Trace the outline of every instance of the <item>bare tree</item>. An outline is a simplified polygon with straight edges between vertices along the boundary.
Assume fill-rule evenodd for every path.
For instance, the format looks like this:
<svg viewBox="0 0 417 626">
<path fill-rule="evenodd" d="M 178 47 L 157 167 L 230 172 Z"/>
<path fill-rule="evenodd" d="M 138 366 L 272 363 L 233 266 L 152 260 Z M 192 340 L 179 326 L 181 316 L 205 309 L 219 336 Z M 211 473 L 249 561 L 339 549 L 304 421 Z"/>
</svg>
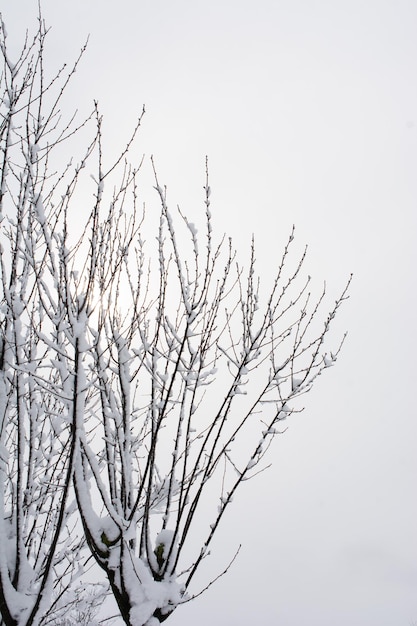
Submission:
<svg viewBox="0 0 417 626">
<path fill-rule="evenodd" d="M 254 241 L 245 262 L 241 261 L 228 237 L 214 237 L 208 176 L 204 190 L 203 232 L 177 209 L 173 214 L 154 170 L 155 188 L 160 207 L 155 237 L 147 241 L 148 217 L 139 202 L 137 180 L 140 168 L 126 161 L 143 115 L 123 151 L 110 166 L 104 166 L 102 121 L 96 104 L 92 114 L 77 126 L 75 116 L 66 122 L 60 111 L 62 95 L 78 63 L 48 80 L 43 60 L 46 31 L 41 17 L 33 40 L 27 38 L 17 63 L 9 58 L 4 24 L 0 44 L 3 57 L 1 117 L 2 172 L 1 177 L 1 393 L 0 506 L 1 539 L 8 548 L 0 553 L 0 604 L 6 626 L 49 622 L 52 586 L 57 599 L 73 581 L 85 541 L 92 556 L 105 573 L 125 624 L 150 626 L 164 621 L 178 605 L 196 597 L 190 586 L 206 555 L 224 514 L 241 484 L 265 468 L 267 450 L 290 414 L 301 409 L 298 401 L 323 371 L 334 364 L 341 345 L 330 353 L 325 344 L 331 324 L 346 296 L 347 286 L 328 312 L 325 287 L 314 298 L 310 278 L 304 271 L 306 251 L 295 254 L 293 229 L 280 256 L 271 250 L 271 276 L 261 281 L 257 273 Z M 75 132 L 95 126 L 85 154 L 59 168 L 63 143 L 70 146 Z M 95 182 L 90 207 L 86 209 L 85 177 Z M 82 525 L 72 522 L 75 498 Z"/>
</svg>

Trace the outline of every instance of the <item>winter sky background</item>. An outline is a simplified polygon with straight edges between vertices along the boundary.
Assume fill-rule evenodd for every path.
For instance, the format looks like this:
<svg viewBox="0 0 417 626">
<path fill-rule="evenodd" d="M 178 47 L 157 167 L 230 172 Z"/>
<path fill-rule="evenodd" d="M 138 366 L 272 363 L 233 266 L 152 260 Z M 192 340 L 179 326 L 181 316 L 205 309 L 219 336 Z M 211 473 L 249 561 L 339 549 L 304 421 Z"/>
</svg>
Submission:
<svg viewBox="0 0 417 626">
<path fill-rule="evenodd" d="M 199 582 L 203 585 L 226 566 L 240 542 L 244 547 L 230 572 L 198 600 L 178 609 L 169 620 L 170 626 L 250 626 L 270 623 L 279 626 L 406 626 L 417 623 L 417 414 L 415 406 L 416 367 L 417 103 L 417 1 L 411 0 L 162 0 L 42 0 L 44 16 L 51 28 L 47 57 L 54 67 L 73 59 L 90 33 L 88 50 L 71 91 L 69 104 L 87 113 L 96 98 L 105 117 L 106 152 L 112 154 L 122 147 L 144 103 L 147 109 L 137 155 L 155 156 L 161 183 L 168 185 L 168 199 L 194 218 L 203 211 L 204 159 L 209 155 L 213 212 L 217 231 L 232 234 L 237 247 L 245 250 L 255 232 L 261 275 L 267 279 L 294 222 L 299 246 L 309 243 L 308 269 L 319 287 L 323 278 L 336 299 L 351 271 L 354 275 L 351 297 L 339 316 L 336 330 L 350 332 L 338 365 L 323 376 L 306 399 L 306 412 L 293 418 L 286 433 L 276 440 L 271 455 L 272 469 L 247 484 L 230 509 Z M 2 0 L 1 7 L 11 42 L 35 24 L 36 0 Z"/>
</svg>

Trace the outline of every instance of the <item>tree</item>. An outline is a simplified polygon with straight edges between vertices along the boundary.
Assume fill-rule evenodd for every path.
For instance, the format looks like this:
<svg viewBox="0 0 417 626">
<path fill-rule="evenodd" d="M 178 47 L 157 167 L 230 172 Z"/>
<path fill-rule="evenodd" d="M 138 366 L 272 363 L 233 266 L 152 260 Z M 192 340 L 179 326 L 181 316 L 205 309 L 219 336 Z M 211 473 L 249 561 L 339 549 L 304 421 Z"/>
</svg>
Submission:
<svg viewBox="0 0 417 626">
<path fill-rule="evenodd" d="M 0 552 L 0 601 L 3 624 L 33 624 L 49 610 L 51 592 L 59 600 L 81 567 L 80 552 L 86 539 L 76 529 L 75 508 L 69 500 L 76 449 L 72 418 L 73 397 L 72 374 L 64 369 L 71 365 L 71 355 L 64 353 L 69 347 L 62 338 L 66 331 L 62 313 L 68 302 L 61 273 L 59 286 L 47 281 L 62 272 L 60 257 L 53 257 L 53 247 L 58 248 L 58 229 L 64 207 L 62 202 L 49 222 L 42 213 L 42 199 L 44 192 L 48 201 L 56 185 L 48 175 L 48 166 L 57 145 L 71 132 L 67 129 L 59 130 L 57 120 L 58 95 L 44 117 L 45 101 L 62 73 L 45 85 L 42 49 L 46 35 L 42 20 L 32 40 L 28 35 L 19 56 L 13 63 L 8 53 L 6 31 L 2 21 L 0 44 L 3 61 L 1 80 L 1 119 L 0 134 L 1 156 L 0 199 L 1 318 L 0 323 L 0 537 L 2 548 Z M 65 240 L 61 239 L 60 256 L 64 255 Z M 65 80 L 64 86 L 75 70 L 76 64 Z M 52 142 L 48 143 L 49 135 L 54 135 Z"/>
<path fill-rule="evenodd" d="M 294 258 L 293 229 L 267 288 L 257 275 L 255 245 L 252 240 L 246 270 L 228 237 L 214 238 L 208 175 L 204 189 L 204 234 L 178 210 L 173 215 L 152 163 L 160 209 L 155 238 L 146 240 L 149 216 L 140 207 L 137 181 L 142 163 L 135 167 L 126 160 L 141 124 L 142 114 L 124 150 L 109 167 L 104 166 L 102 121 L 97 104 L 87 119 L 65 121 L 60 109 L 63 95 L 85 49 L 69 72 L 65 66 L 49 79 L 44 65 L 46 30 L 41 14 L 34 38 L 27 37 L 17 62 L 10 59 L 3 22 L 0 45 L 3 58 L 1 113 L 2 172 L 0 181 L 2 294 L 0 382 L 1 455 L 0 475 L 1 539 L 7 550 L 0 552 L 0 600 L 3 623 L 9 626 L 45 623 L 73 582 L 86 549 L 106 575 L 125 624 L 149 626 L 165 621 L 178 605 L 195 597 L 189 587 L 236 492 L 244 482 L 265 469 L 264 459 L 271 442 L 282 430 L 282 422 L 301 408 L 296 400 L 309 391 L 319 374 L 334 364 L 342 344 L 332 353 L 325 346 L 330 326 L 346 296 L 348 284 L 327 314 L 325 286 L 314 299 L 304 268 L 306 251 Z M 72 139 L 93 127 L 92 137 L 79 161 L 63 161 L 63 145 L 78 150 Z M 94 188 L 88 210 L 86 184 L 92 177 Z"/>
</svg>

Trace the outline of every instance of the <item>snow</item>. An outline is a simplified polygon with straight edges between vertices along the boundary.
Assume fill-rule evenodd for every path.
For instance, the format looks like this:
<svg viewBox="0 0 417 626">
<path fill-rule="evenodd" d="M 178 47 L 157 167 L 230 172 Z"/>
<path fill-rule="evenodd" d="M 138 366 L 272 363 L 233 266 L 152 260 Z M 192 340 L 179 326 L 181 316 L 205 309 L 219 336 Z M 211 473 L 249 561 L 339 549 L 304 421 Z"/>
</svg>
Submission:
<svg viewBox="0 0 417 626">
<path fill-rule="evenodd" d="M 10 572 L 14 571 L 15 551 L 15 545 L 16 541 L 14 528 L 12 523 L 5 518 L 5 513 L 2 501 L 1 505 L 0 524 L 0 544 L 2 548 L 0 551 L 0 568 L 2 583 L 2 588 L 5 598 L 6 603 L 13 617 L 18 623 L 23 615 L 31 610 L 33 600 L 27 593 L 26 586 L 23 591 L 17 591 L 12 584 L 10 578 Z M 24 618 L 21 623 L 25 623 Z M 31 588 L 29 583 L 29 589 Z"/>
<path fill-rule="evenodd" d="M 90 497 L 90 487 L 88 481 L 85 481 L 81 464 L 81 459 L 79 456 L 75 463 L 76 484 L 78 500 L 82 515 L 92 536 L 97 545 L 101 546 L 104 551 L 108 549 L 107 543 L 111 543 L 116 540 L 121 531 L 117 525 L 109 515 L 101 517 L 98 516 L 93 509 Z M 114 552 L 116 546 L 112 546 L 110 553 Z"/>
<path fill-rule="evenodd" d="M 132 626 L 148 626 L 159 623 L 154 621 L 153 615 L 156 609 L 160 609 L 162 613 L 169 613 L 181 602 L 182 596 L 182 591 L 180 585 L 173 579 L 158 581 L 154 580 L 150 571 L 142 560 L 127 552 L 122 564 L 122 572 L 124 585 L 131 601 L 130 620 Z"/>
<path fill-rule="evenodd" d="M 78 319 L 72 323 L 72 330 L 74 338 L 79 340 L 85 337 L 86 332 L 86 328 L 88 319 L 85 311 L 82 311 L 79 315 Z M 84 351 L 88 349 L 88 346 L 84 340 L 82 347 L 79 345 L 80 351 Z M 82 294 L 79 298 L 80 302 L 85 295 Z"/>
<path fill-rule="evenodd" d="M 163 529 L 157 536 L 155 543 L 156 547 L 163 545 L 164 547 L 164 551 L 166 554 L 169 550 L 171 546 L 174 536 L 174 532 L 171 530 L 167 529 Z"/>
</svg>

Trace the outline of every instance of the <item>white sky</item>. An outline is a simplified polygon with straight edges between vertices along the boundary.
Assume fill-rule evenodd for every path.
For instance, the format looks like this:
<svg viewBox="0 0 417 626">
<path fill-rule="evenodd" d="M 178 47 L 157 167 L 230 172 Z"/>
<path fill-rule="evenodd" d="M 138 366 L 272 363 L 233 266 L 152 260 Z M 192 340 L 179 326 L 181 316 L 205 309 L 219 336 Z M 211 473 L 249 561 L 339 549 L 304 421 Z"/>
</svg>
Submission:
<svg viewBox="0 0 417 626">
<path fill-rule="evenodd" d="M 170 626 L 251 626 L 265 623 L 288 626 L 408 626 L 417 620 L 417 427 L 415 403 L 416 302 L 417 100 L 417 0 L 117 0 L 42 0 L 44 15 L 51 27 L 49 59 L 54 66 L 74 58 L 89 32 L 89 48 L 71 93 L 72 104 L 87 112 L 96 98 L 104 114 L 109 154 L 121 147 L 143 105 L 147 106 L 139 152 L 155 156 L 161 181 L 168 185 L 169 198 L 192 217 L 202 211 L 205 154 L 210 158 L 213 209 L 217 229 L 232 234 L 238 248 L 247 246 L 252 231 L 256 234 L 262 273 L 269 274 L 271 261 L 295 222 L 299 244 L 309 243 L 309 270 L 318 282 L 325 278 L 336 296 L 351 270 L 356 274 L 350 300 L 340 317 L 338 329 L 349 329 L 349 338 L 337 366 L 321 379 L 306 401 L 306 412 L 293 420 L 287 433 L 274 443 L 272 469 L 245 486 L 228 515 L 206 570 L 207 579 L 225 566 L 241 541 L 244 547 L 231 571 L 202 597 L 180 609 L 169 619 Z M 11 38 L 33 24 L 36 0 L 3 0 L 2 9 Z"/>
</svg>

